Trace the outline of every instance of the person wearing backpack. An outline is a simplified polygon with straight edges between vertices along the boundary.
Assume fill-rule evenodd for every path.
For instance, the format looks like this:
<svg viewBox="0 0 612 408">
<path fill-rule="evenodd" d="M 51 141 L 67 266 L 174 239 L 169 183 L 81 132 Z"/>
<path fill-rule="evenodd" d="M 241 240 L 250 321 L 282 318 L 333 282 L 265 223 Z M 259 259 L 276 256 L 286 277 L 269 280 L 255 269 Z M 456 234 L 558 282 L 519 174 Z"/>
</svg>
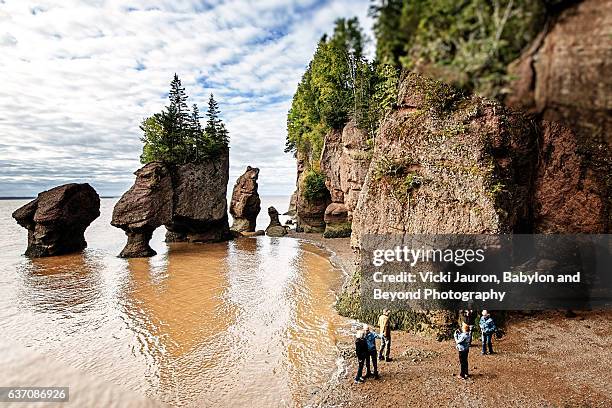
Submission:
<svg viewBox="0 0 612 408">
<path fill-rule="evenodd" d="M 456 348 L 458 351 L 460 366 L 460 377 L 465 380 L 469 377 L 468 368 L 468 363 L 469 349 L 471 345 L 471 341 L 472 337 L 469 324 L 463 323 L 462 326 L 462 330 L 457 329 L 454 334 L 455 344 L 456 342 Z"/>
<path fill-rule="evenodd" d="M 494 354 L 492 343 L 492 338 L 497 329 L 494 321 L 487 310 L 482 310 L 482 316 L 479 323 L 482 335 L 482 349 L 481 354 L 486 356 L 487 352 L 487 346 L 489 354 Z"/>
</svg>

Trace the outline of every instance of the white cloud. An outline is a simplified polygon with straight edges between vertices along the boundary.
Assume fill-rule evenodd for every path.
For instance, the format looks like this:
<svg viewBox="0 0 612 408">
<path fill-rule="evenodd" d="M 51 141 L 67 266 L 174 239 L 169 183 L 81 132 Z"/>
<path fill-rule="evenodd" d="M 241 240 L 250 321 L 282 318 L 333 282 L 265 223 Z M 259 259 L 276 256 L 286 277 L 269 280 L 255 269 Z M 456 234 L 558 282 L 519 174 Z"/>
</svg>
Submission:
<svg viewBox="0 0 612 408">
<path fill-rule="evenodd" d="M 140 166 L 138 160 L 141 149 L 139 124 L 141 119 L 161 109 L 166 103 L 164 97 L 173 74 L 178 72 L 190 97 L 189 103 L 197 103 L 204 111 L 209 92 L 213 92 L 218 100 L 231 136 L 231 185 L 248 164 L 261 167 L 260 188 L 262 194 L 291 194 L 295 180 L 295 163 L 291 156 L 283 153 L 286 113 L 296 86 L 322 34 L 331 31 L 336 18 L 358 16 L 364 27 L 370 29 L 366 16 L 369 0 L 307 1 L 260 0 L 256 1 L 161 1 L 74 0 L 40 1 L 8 0 L 0 3 L 0 45 L 3 55 L 0 61 L 0 76 L 3 80 L 3 91 L 0 95 L 0 196 L 33 195 L 43 189 L 71 181 L 90 181 L 104 196 L 121 194 L 133 181 L 132 172 Z"/>
</svg>

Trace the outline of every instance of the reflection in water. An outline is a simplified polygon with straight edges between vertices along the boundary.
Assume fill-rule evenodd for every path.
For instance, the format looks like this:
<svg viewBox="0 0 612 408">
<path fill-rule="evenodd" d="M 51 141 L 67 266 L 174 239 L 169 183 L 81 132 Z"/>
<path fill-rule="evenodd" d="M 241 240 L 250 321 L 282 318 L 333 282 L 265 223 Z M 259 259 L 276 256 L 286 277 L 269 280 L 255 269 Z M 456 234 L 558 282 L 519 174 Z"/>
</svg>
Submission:
<svg viewBox="0 0 612 408">
<path fill-rule="evenodd" d="M 0 343 L 17 344 L 100 378 L 105 384 L 113 383 L 131 391 L 171 405 L 190 406 L 301 406 L 336 370 L 336 342 L 350 323 L 333 312 L 334 290 L 341 286 L 342 274 L 332 268 L 325 254 L 313 246 L 288 238 L 246 238 L 218 244 L 164 244 L 163 230 L 156 232 L 152 244 L 159 254 L 153 258 L 125 260 L 116 257 L 124 238 L 107 223 L 113 203 L 103 200 L 102 217 L 91 226 L 88 238 L 90 246 L 83 254 L 33 260 L 21 256 L 22 246 L 13 246 L 0 257 Z M 21 242 L 23 232 L 12 227 L 7 221 L 6 227 L 14 241 Z M 49 379 L 55 378 L 53 372 L 45 373 L 45 364 L 35 365 Z M 0 228 L 5 223 L 0 211 Z"/>
<path fill-rule="evenodd" d="M 96 258 L 95 253 L 83 253 L 54 257 L 29 259 L 19 267 L 17 277 L 22 280 L 19 289 L 19 298 L 25 308 L 30 307 L 39 312 L 52 313 L 57 312 L 70 314 L 83 312 L 95 306 L 97 300 L 101 295 L 100 290 L 102 286 L 99 274 L 101 267 L 100 261 Z"/>
</svg>

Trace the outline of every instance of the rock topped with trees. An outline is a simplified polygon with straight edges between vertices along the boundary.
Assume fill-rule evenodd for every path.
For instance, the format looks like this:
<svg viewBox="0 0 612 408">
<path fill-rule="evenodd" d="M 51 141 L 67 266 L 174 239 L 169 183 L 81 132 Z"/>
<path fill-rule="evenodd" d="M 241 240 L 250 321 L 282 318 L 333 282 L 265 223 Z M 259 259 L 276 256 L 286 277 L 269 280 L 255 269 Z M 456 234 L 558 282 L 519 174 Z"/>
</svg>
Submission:
<svg viewBox="0 0 612 408">
<path fill-rule="evenodd" d="M 206 127 L 201 127 L 199 111 L 196 105 L 188 110 L 187 97 L 179 79 L 175 73 L 169 94 L 169 105 L 160 112 L 144 120 L 141 127 L 144 133 L 142 140 L 144 144 L 141 160 L 146 165 L 136 172 L 136 183 L 122 197 L 115 207 L 112 224 L 126 231 L 128 243 L 120 255 L 126 257 L 151 256 L 155 254 L 148 243 L 154 230 L 164 224 L 168 231 L 166 237 L 167 242 L 185 241 L 194 242 L 221 241 L 230 237 L 227 211 L 226 191 L 229 174 L 229 135 L 220 117 L 219 106 L 211 94 L 208 104 Z"/>
<path fill-rule="evenodd" d="M 233 219 L 231 230 L 239 233 L 246 232 L 254 232 L 256 227 L 256 220 L 261 208 L 261 201 L 258 192 L 258 185 L 257 180 L 260 169 L 247 166 L 245 173 L 239 177 L 233 189 L 232 197 L 230 205 L 230 213 Z"/>
<path fill-rule="evenodd" d="M 360 130 L 364 145 L 373 138 L 379 122 L 386 111 L 392 107 L 398 78 L 398 70 L 367 61 L 363 54 L 364 36 L 356 18 L 337 20 L 332 37 L 325 36 L 320 40 L 316 51 L 297 89 L 288 115 L 286 151 L 295 153 L 298 163 L 298 172 L 296 206 L 298 230 L 323 232 L 325 208 L 332 202 L 341 202 L 339 190 L 329 191 L 325 184 L 325 171 L 329 172 L 329 166 L 324 169 L 320 160 L 327 134 L 328 139 L 339 138 L 350 119 Z"/>
<path fill-rule="evenodd" d="M 46 257 L 82 251 L 87 245 L 84 235 L 86 229 L 100 214 L 100 198 L 94 189 L 87 183 L 81 184 L 72 183 L 53 188 L 38 194 L 37 198 L 16 210 L 12 215 L 17 223 L 28 230 L 28 245 L 25 255 L 32 257 Z"/>
</svg>

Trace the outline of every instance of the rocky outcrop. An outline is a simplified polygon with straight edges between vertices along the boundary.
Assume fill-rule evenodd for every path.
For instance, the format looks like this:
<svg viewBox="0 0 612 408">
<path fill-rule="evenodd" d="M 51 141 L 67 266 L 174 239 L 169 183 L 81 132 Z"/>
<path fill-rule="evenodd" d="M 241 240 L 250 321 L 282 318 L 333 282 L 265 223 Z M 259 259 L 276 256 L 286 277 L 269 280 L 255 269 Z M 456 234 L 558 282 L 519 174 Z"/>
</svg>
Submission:
<svg viewBox="0 0 612 408">
<path fill-rule="evenodd" d="M 612 142 L 612 116 L 610 112 L 612 105 L 612 77 L 610 73 L 612 69 L 612 3 L 607 0 L 585 0 L 581 2 L 569 1 L 557 2 L 557 11 L 537 38 L 521 57 L 510 66 L 509 74 L 517 79 L 510 86 L 510 93 L 506 101 L 508 105 L 535 113 L 544 120 L 558 122 L 567 126 L 576 132 L 580 139 L 586 138 L 590 143 L 605 143 L 610 147 Z"/>
<path fill-rule="evenodd" d="M 352 213 L 356 207 L 358 199 L 369 165 L 371 153 L 367 145 L 367 134 L 358 128 L 354 121 L 350 121 L 341 131 L 335 130 L 328 132 L 325 138 L 321 158 L 321 170 L 326 176 L 326 185 L 330 193 L 332 203 L 326 208 L 324 216 L 325 226 L 324 236 L 330 238 L 351 236 L 351 227 Z"/>
<path fill-rule="evenodd" d="M 166 227 L 168 231 L 166 235 L 166 242 L 214 242 L 226 240 L 231 236 L 229 229 L 226 196 L 229 177 L 229 153 L 227 149 L 216 158 L 199 163 L 189 163 L 175 167 L 172 172 L 174 192 L 172 220 Z"/>
<path fill-rule="evenodd" d="M 171 222 L 173 207 L 173 186 L 170 168 L 166 164 L 159 162 L 151 162 L 135 172 L 136 178 L 134 185 L 123 195 L 114 207 L 111 224 L 124 230 L 128 238 L 127 244 L 121 252 L 119 256 L 128 258 L 153 256 L 157 253 L 150 247 L 149 242 L 155 229 Z"/>
<path fill-rule="evenodd" d="M 293 217 L 296 215 L 297 209 L 297 190 L 295 190 L 292 194 L 290 198 L 290 201 L 289 206 L 287 211 L 284 215 L 290 216 Z"/>
<path fill-rule="evenodd" d="M 606 178 L 610 175 L 609 161 L 595 166 L 580 150 L 571 131 L 557 124 L 544 123 L 541 127 L 523 114 L 511 111 L 496 102 L 474 96 L 468 97 L 448 85 L 413 74 L 407 74 L 401 83 L 398 98 L 398 106 L 382 122 L 376 140 L 372 159 L 353 219 L 352 246 L 359 252 L 364 234 L 497 234 L 543 232 L 552 233 L 577 232 L 609 232 Z M 432 334 L 439 337 L 447 337 L 456 318 L 455 313 L 440 311 L 417 312 L 405 311 L 397 316 L 405 328 Z M 337 304 L 342 314 L 369 319 L 368 311 L 360 310 L 359 271 Z"/>
<path fill-rule="evenodd" d="M 227 150 L 219 157 L 200 163 L 190 163 L 182 165 L 172 165 L 159 162 L 152 162 L 135 172 L 136 180 L 133 186 L 123 195 L 114 208 L 111 224 L 124 230 L 129 240 L 119 256 L 126 257 L 143 257 L 155 255 L 155 251 L 148 245 L 154 230 L 162 225 L 167 228 L 166 241 L 209 242 L 222 241 L 231 237 L 229 229 L 226 197 L 229 168 L 229 158 Z"/>
<path fill-rule="evenodd" d="M 258 192 L 258 185 L 257 181 L 259 172 L 259 169 L 248 166 L 244 174 L 239 177 L 234 187 L 230 207 L 230 213 L 233 218 L 233 222 L 231 230 L 239 233 L 246 232 L 254 232 L 256 227 L 256 220 L 261 208 L 261 201 Z"/>
<path fill-rule="evenodd" d="M 100 214 L 100 198 L 94 189 L 88 184 L 80 184 L 72 183 L 53 188 L 38 194 L 37 198 L 13 212 L 12 216 L 20 225 L 28 230 L 28 245 L 25 255 L 32 257 L 41 257 L 52 256 L 82 251 L 87 245 L 84 235 L 86 229 Z"/>
<path fill-rule="evenodd" d="M 279 212 L 272 206 L 268 208 L 268 214 L 270 218 L 270 222 L 268 226 L 265 231 L 266 235 L 273 237 L 281 237 L 287 235 L 287 229 L 283 226 L 281 224 L 279 220 Z"/>
<path fill-rule="evenodd" d="M 325 228 L 324 216 L 325 210 L 330 203 L 329 191 L 324 191 L 314 197 L 308 197 L 306 185 L 309 177 L 318 177 L 318 173 L 313 170 L 310 165 L 311 159 L 298 152 L 297 157 L 297 184 L 296 207 L 296 230 L 302 232 L 316 232 L 320 233 L 324 232 Z"/>
<path fill-rule="evenodd" d="M 577 137 L 572 130 L 559 124 L 544 121 L 541 127 L 538 169 L 534 187 L 533 204 L 533 231 L 539 233 L 607 233 L 610 228 L 610 196 L 612 168 L 610 162 L 600 158 L 605 157 L 604 152 L 583 152 Z"/>
</svg>

